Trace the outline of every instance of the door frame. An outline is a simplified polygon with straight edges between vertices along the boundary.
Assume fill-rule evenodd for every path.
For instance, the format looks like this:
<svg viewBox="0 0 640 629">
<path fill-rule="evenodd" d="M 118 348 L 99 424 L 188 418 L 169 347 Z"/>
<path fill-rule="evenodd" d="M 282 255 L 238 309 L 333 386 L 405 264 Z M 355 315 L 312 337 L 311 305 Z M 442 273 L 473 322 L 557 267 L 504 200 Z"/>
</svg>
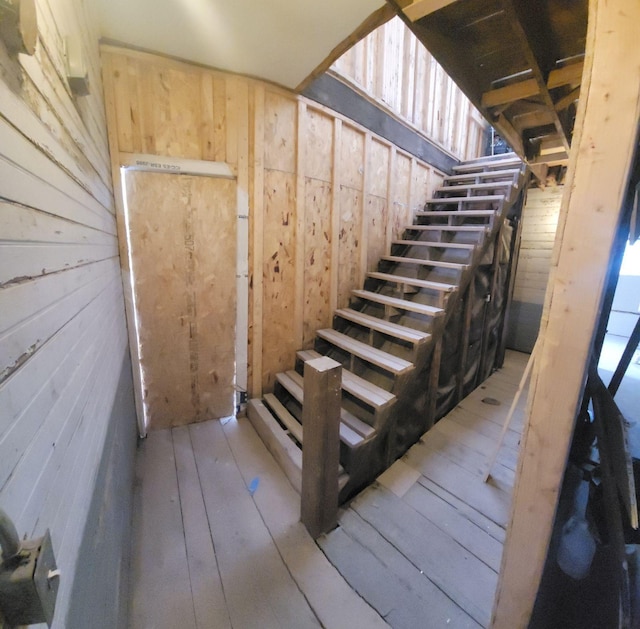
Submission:
<svg viewBox="0 0 640 629">
<path fill-rule="evenodd" d="M 231 165 L 224 162 L 217 162 L 160 156 L 147 154 L 121 154 L 118 173 L 122 223 L 120 235 L 123 241 L 120 246 L 126 255 L 126 261 L 121 259 L 121 266 L 126 318 L 129 331 L 129 346 L 131 359 L 138 432 L 141 438 L 146 437 L 149 424 L 143 401 L 142 374 L 139 347 L 139 324 L 136 312 L 129 226 L 129 213 L 126 195 L 125 179 L 127 172 L 136 171 L 230 179 L 236 182 L 236 220 L 237 248 L 236 271 L 236 328 L 235 343 L 236 369 L 235 380 L 236 396 L 247 390 L 247 361 L 238 360 L 238 357 L 247 356 L 248 334 L 248 203 L 246 194 L 242 193 L 238 184 L 238 179 Z"/>
</svg>

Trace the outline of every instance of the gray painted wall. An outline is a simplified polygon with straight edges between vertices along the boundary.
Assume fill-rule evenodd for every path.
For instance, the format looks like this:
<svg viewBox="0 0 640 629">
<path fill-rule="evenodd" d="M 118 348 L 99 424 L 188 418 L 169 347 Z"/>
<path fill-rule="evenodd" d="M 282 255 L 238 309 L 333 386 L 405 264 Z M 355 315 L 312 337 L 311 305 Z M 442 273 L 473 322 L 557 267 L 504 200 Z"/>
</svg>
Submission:
<svg viewBox="0 0 640 629">
<path fill-rule="evenodd" d="M 61 576 L 54 628 L 122 627 L 125 581 L 120 577 L 125 566 L 131 497 L 131 472 L 135 443 L 135 426 L 115 216 L 101 80 L 96 22 L 91 14 L 92 3 L 68 0 L 54 3 L 38 1 L 38 42 L 34 56 L 11 54 L 0 44 L 0 505 L 12 517 L 21 536 L 37 537 L 49 528 Z M 90 95 L 76 98 L 68 86 L 64 57 L 64 37 L 77 36 L 89 73 Z M 96 596 L 113 610 L 105 613 Z"/>
</svg>

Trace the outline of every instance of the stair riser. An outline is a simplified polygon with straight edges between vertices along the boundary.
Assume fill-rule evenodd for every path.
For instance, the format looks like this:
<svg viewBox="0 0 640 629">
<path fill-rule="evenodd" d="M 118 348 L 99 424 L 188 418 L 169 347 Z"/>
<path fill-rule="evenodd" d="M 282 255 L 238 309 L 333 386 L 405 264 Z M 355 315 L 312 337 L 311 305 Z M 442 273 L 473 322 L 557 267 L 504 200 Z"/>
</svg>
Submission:
<svg viewBox="0 0 640 629">
<path fill-rule="evenodd" d="M 438 230 L 417 230 L 407 227 L 403 234 L 403 240 L 413 240 L 442 243 L 463 244 L 469 244 L 476 245 L 482 243 L 486 233 L 482 230 L 472 231 L 459 231 L 461 232 Z"/>
<path fill-rule="evenodd" d="M 438 248 L 419 245 L 414 245 L 394 244 L 391 248 L 391 255 L 424 260 L 429 260 L 445 262 L 452 262 L 462 264 L 469 264 L 474 250 L 451 248 Z"/>
<path fill-rule="evenodd" d="M 378 267 L 380 272 L 412 277 L 424 280 L 436 281 L 455 285 L 459 284 L 462 275 L 462 271 L 457 269 L 433 268 L 418 264 L 412 263 L 398 263 L 390 261 L 380 260 Z"/>
</svg>

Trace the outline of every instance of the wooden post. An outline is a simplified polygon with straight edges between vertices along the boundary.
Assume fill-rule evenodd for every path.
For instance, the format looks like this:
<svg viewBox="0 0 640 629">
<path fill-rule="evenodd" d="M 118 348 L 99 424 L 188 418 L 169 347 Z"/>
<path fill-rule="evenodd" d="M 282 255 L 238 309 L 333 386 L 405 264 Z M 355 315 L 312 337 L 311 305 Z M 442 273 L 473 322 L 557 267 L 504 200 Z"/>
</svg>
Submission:
<svg viewBox="0 0 640 629">
<path fill-rule="evenodd" d="M 600 312 L 612 247 L 620 221 L 620 211 L 629 180 L 629 173 L 637 143 L 638 121 L 640 117 L 640 48 L 637 44 L 637 25 L 640 18 L 640 3 L 613 3 L 602 0 L 590 0 L 588 30 L 582 87 L 551 273 L 530 389 L 528 418 L 520 451 L 510 522 L 505 543 L 491 627 L 495 629 L 518 629 L 528 626 L 544 566 L 576 416 L 581 402 L 594 333 Z"/>
<path fill-rule="evenodd" d="M 328 357 L 322 357 L 304 362 L 304 387 L 303 428 L 304 432 L 302 476 L 301 519 L 314 539 L 335 526 L 337 522 L 339 451 L 340 446 L 339 429 L 341 401 L 341 365 Z"/>
</svg>

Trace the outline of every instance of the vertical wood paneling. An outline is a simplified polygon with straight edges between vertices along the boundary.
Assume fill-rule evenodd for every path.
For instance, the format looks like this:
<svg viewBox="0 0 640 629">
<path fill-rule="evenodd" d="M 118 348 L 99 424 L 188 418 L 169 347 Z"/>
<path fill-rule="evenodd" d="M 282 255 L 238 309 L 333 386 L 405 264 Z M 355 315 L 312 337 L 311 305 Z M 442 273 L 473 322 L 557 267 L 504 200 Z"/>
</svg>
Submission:
<svg viewBox="0 0 640 629">
<path fill-rule="evenodd" d="M 482 154 L 482 143 L 477 142 L 478 123 L 484 129 L 487 125 L 453 82 L 399 18 L 395 18 L 374 31 L 334 63 L 331 70 L 356 86 L 398 116 L 461 160 L 475 158 Z M 365 73 L 361 70 L 363 58 L 365 62 Z"/>
<path fill-rule="evenodd" d="M 62 574 L 53 627 L 66 628 L 70 605 L 81 608 L 84 601 L 70 601 L 80 546 L 87 525 L 100 537 L 102 522 L 90 521 L 90 503 L 101 505 L 108 488 L 96 482 L 103 451 L 112 448 L 114 407 L 125 408 L 131 421 L 132 398 L 117 403 L 123 386 L 130 397 L 130 372 L 123 374 L 127 342 L 108 150 L 96 26 L 82 1 L 64 0 L 52 5 L 46 0 L 37 2 L 39 38 L 35 56 L 7 57 L 3 46 L 0 52 L 0 176 L 3 200 L 0 204 L 0 312 L 0 503 L 15 522 L 20 535 L 37 536 L 50 528 L 56 558 Z M 93 585 L 115 604 L 95 626 L 116 626 L 123 603 L 118 597 L 123 548 L 108 548 L 108 559 L 103 548 L 92 555 Z M 73 96 L 66 81 L 63 38 L 71 33 L 79 36 L 90 75 L 91 94 L 81 98 Z M 122 141 L 132 147 L 141 144 L 137 99 L 124 98 L 119 111 Z M 126 60 L 119 67 L 118 88 L 124 96 L 130 91 L 130 72 Z M 113 539 L 121 539 L 121 532 L 114 531 Z M 109 519 L 109 504 L 102 513 Z M 128 497 L 123 495 L 126 517 Z"/>
<path fill-rule="evenodd" d="M 129 110 L 132 95 L 125 92 L 116 75 L 124 57 L 150 90 L 137 88 L 135 98 L 143 100 L 135 106 L 144 118 L 138 122 L 148 136 L 155 137 L 160 120 L 154 112 L 156 93 L 165 91 L 160 79 L 172 68 L 194 82 L 192 113 L 183 117 L 201 130 L 200 159 L 226 160 L 236 168 L 239 185 L 243 169 L 240 137 L 248 127 L 248 180 L 250 227 L 250 319 L 248 335 L 251 396 L 271 389 L 277 372 L 293 366 L 295 350 L 312 345 L 316 329 L 330 325 L 334 308 L 348 304 L 351 290 L 361 286 L 364 272 L 375 267 L 380 256 L 387 253 L 390 239 L 399 236 L 415 210 L 422 205 L 440 179 L 430 166 L 399 152 L 393 145 L 318 104 L 263 83 L 204 69 L 180 70 L 185 65 L 146 54 L 105 47 L 106 73 L 113 73 L 113 88 L 122 109 Z M 364 47 L 346 58 L 369 81 L 384 80 Z M 124 134 L 117 130 L 120 151 L 131 148 L 128 118 Z M 167 142 L 154 144 L 153 151 L 168 151 Z M 175 137 L 172 130 L 162 130 L 164 137 Z M 187 144 L 183 145 L 184 157 L 191 150 Z"/>
</svg>

